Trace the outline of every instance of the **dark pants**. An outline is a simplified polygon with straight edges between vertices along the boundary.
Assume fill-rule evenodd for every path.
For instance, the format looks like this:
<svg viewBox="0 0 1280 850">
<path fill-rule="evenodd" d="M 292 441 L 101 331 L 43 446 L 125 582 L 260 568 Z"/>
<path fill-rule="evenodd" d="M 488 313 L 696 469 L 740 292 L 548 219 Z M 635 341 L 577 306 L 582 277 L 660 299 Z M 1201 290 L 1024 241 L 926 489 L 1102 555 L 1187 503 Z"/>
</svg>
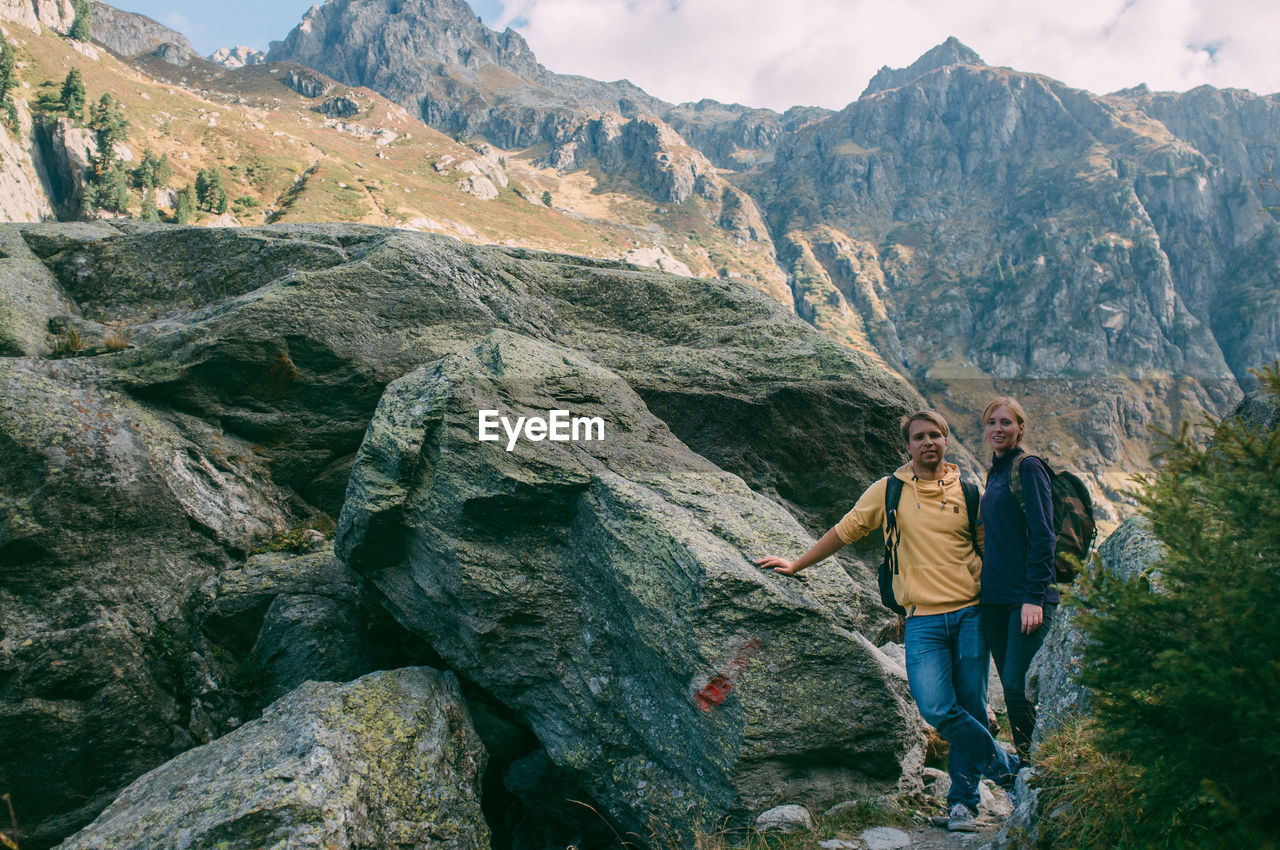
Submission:
<svg viewBox="0 0 1280 850">
<path fill-rule="evenodd" d="M 924 720 L 934 727 L 950 745 L 947 765 L 952 784 L 948 796 L 948 807 L 961 802 L 976 814 L 979 800 L 978 780 L 984 774 L 1009 787 L 1018 768 L 1017 759 L 998 746 L 986 728 L 986 694 L 989 657 L 983 636 L 978 608 L 971 606 L 953 612 L 907 617 L 905 629 L 906 668 L 911 692 Z"/>
<path fill-rule="evenodd" d="M 1056 608 L 1053 604 L 1043 605 L 1043 623 L 1030 635 L 1021 634 L 1021 603 L 1010 604 L 983 604 L 981 608 L 983 631 L 1000 677 L 1015 745 L 1022 761 L 1027 762 L 1035 720 L 1035 708 L 1028 699 L 1026 693 L 1026 677 L 1031 660 L 1042 644 Z"/>
</svg>

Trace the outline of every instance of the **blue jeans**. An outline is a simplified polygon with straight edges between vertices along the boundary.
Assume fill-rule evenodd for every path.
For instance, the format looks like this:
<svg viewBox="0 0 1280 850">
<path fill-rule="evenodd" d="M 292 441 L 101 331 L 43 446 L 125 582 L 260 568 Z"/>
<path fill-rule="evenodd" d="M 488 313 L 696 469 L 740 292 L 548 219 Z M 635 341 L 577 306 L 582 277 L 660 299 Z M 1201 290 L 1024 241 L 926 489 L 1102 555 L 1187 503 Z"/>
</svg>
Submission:
<svg viewBox="0 0 1280 850">
<path fill-rule="evenodd" d="M 987 728 L 986 696 L 989 664 L 989 654 L 977 605 L 944 614 L 911 616 L 906 619 L 905 634 L 906 667 L 911 692 L 923 718 L 949 742 L 948 769 L 952 785 L 948 793 L 948 808 L 961 802 L 976 813 L 979 801 L 978 782 L 983 774 L 1010 788 L 1018 767 L 1018 759 L 998 746 Z"/>
</svg>

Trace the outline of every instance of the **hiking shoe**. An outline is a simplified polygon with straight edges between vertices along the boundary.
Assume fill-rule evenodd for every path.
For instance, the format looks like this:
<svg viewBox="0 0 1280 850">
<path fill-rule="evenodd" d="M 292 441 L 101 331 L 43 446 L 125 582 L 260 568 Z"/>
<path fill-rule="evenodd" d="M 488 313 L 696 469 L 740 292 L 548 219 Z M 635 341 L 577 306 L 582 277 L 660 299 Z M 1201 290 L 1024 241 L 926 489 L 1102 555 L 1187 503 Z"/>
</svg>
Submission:
<svg viewBox="0 0 1280 850">
<path fill-rule="evenodd" d="M 957 803 L 950 808 L 947 825 L 948 831 L 959 832 L 975 832 L 978 828 L 974 814 L 962 803 Z"/>
</svg>

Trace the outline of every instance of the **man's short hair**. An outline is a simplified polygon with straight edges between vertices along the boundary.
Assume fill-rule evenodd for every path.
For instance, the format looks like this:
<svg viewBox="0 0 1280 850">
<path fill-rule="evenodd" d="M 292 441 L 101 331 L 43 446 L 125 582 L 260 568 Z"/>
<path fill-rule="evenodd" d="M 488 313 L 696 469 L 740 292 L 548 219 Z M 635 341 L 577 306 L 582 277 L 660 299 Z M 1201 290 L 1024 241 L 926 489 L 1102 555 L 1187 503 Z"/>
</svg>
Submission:
<svg viewBox="0 0 1280 850">
<path fill-rule="evenodd" d="M 916 421 L 927 421 L 937 426 L 945 438 L 949 438 L 949 427 L 943 416 L 936 411 L 923 409 L 902 418 L 900 425 L 900 431 L 904 444 L 909 443 L 909 439 L 911 424 Z"/>
</svg>

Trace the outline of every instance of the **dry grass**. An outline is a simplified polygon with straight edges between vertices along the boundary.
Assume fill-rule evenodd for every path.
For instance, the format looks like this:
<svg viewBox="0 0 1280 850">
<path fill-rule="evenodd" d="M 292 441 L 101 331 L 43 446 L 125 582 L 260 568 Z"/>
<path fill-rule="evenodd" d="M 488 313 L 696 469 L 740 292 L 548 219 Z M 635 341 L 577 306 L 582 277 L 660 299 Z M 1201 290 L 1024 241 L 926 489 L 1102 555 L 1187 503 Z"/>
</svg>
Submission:
<svg viewBox="0 0 1280 850">
<path fill-rule="evenodd" d="M 1042 778 L 1040 809 L 1042 813 L 1042 843 L 1054 848 L 1132 848 L 1134 839 L 1128 823 L 1137 810 L 1136 789 L 1141 773 L 1136 767 L 1098 752 L 1093 743 L 1094 729 L 1090 720 L 1077 719 L 1069 722 L 1044 742 L 1038 752 L 1038 769 Z"/>
<path fill-rule="evenodd" d="M 85 348 L 84 338 L 78 329 L 69 326 L 56 335 L 52 348 L 52 356 L 57 358 L 77 357 Z"/>
<path fill-rule="evenodd" d="M 103 343 L 105 348 L 111 352 L 119 352 L 130 348 L 132 344 L 132 329 L 128 328 L 123 321 L 114 321 L 106 323 L 110 330 Z"/>
<path fill-rule="evenodd" d="M 10 824 L 10 830 L 6 831 L 0 829 L 0 846 L 9 850 L 20 850 L 19 845 L 17 840 L 18 828 L 16 816 L 12 803 L 10 795 L 7 793 L 0 797 L 0 801 L 4 802 L 8 809 Z"/>
</svg>

